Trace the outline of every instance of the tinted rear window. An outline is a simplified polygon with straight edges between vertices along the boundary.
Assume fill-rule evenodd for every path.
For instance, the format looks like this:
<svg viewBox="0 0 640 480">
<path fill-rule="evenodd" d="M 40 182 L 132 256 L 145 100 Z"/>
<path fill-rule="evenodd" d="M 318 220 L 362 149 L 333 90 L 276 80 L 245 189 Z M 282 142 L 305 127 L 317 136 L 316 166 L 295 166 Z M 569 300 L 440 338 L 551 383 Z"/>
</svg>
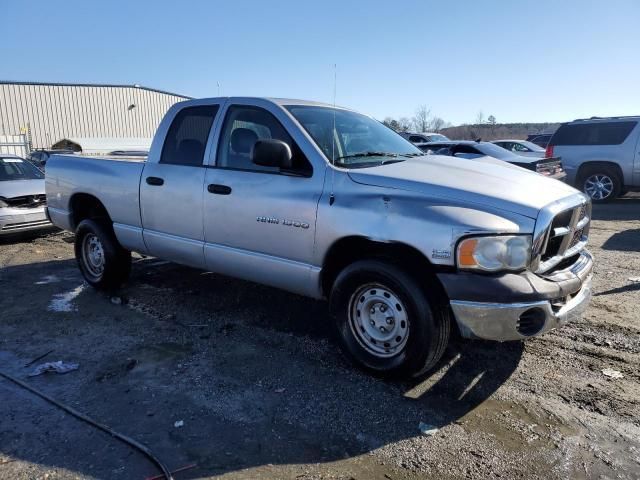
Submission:
<svg viewBox="0 0 640 480">
<path fill-rule="evenodd" d="M 210 130 L 219 107 L 215 105 L 186 107 L 177 114 L 170 127 L 163 148 L 160 163 L 167 164 L 195 166 L 203 166 L 203 158 Z"/>
<path fill-rule="evenodd" d="M 618 145 L 624 142 L 636 125 L 636 121 L 617 122 L 576 124 L 570 124 L 561 126 L 552 138 L 550 144 L 555 145 Z"/>
</svg>

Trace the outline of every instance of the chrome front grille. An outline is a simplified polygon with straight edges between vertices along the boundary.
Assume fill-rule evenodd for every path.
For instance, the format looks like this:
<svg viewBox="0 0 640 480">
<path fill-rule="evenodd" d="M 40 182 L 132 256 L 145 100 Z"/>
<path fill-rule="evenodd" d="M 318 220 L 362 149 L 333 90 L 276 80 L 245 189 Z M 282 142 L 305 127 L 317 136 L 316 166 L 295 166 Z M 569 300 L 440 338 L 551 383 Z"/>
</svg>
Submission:
<svg viewBox="0 0 640 480">
<path fill-rule="evenodd" d="M 556 206 L 555 210 L 545 211 L 536 224 L 537 236 L 534 253 L 535 271 L 539 273 L 546 273 L 551 271 L 560 264 L 564 264 L 572 257 L 580 253 L 585 247 L 587 243 L 591 216 L 591 205 L 583 196 L 572 205 Z"/>
<path fill-rule="evenodd" d="M 35 208 L 41 206 L 46 205 L 46 194 L 36 194 L 34 195 L 29 195 L 7 198 L 3 198 L 3 201 L 8 204 L 9 207 L 14 208 Z"/>
</svg>

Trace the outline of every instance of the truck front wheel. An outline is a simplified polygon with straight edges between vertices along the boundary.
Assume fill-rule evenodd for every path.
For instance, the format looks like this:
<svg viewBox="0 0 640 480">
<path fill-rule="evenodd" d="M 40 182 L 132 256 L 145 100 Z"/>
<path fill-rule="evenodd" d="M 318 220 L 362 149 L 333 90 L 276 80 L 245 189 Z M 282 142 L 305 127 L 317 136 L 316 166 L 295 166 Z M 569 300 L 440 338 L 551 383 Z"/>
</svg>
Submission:
<svg viewBox="0 0 640 480">
<path fill-rule="evenodd" d="M 98 221 L 88 219 L 82 221 L 77 228 L 75 240 L 75 256 L 82 274 L 87 282 L 96 289 L 105 290 L 111 290 L 117 288 L 128 278 L 131 268 L 131 253 L 120 246 L 110 226 Z"/>
<path fill-rule="evenodd" d="M 409 274 L 385 261 L 377 260 L 362 260 L 354 263 L 343 270 L 334 283 L 330 298 L 331 309 L 336 321 L 338 336 L 343 350 L 356 363 L 371 372 L 390 377 L 416 376 L 433 367 L 443 355 L 449 339 L 450 321 L 447 308 L 443 306 L 430 294 L 428 286 L 422 286 Z"/>
</svg>

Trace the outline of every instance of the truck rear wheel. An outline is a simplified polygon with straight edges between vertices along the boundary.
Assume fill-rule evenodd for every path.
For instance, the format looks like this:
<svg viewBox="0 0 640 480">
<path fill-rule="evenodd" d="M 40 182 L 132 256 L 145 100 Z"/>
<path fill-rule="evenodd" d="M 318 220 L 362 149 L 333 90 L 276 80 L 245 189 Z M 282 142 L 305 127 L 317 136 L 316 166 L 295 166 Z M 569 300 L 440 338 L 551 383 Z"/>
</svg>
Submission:
<svg viewBox="0 0 640 480">
<path fill-rule="evenodd" d="M 343 270 L 334 283 L 330 300 L 332 312 L 335 318 L 338 336 L 343 350 L 355 363 L 369 371 L 383 376 L 394 377 L 416 376 L 430 369 L 440 360 L 448 343 L 450 327 L 450 321 L 447 309 L 439 305 L 428 292 L 428 287 L 422 287 L 406 272 L 384 261 L 376 260 L 362 260 L 354 263 Z"/>
<path fill-rule="evenodd" d="M 82 221 L 77 228 L 75 240 L 75 255 L 80 269 L 86 281 L 96 289 L 105 290 L 111 290 L 119 287 L 128 278 L 131 268 L 131 253 L 120 246 L 110 226 L 98 221 L 88 219 Z"/>
</svg>

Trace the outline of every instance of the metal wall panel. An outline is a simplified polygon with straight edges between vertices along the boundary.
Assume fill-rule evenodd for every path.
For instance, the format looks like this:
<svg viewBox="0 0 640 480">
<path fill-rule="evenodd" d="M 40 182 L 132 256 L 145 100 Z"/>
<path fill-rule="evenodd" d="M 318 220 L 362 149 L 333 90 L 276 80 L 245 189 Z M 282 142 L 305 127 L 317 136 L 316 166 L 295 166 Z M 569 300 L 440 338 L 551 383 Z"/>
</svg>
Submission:
<svg viewBox="0 0 640 480">
<path fill-rule="evenodd" d="M 28 143 L 25 135 L 0 135 L 0 154 L 11 154 L 19 156 L 24 158 L 29 154 Z"/>
<path fill-rule="evenodd" d="M 0 135 L 17 135 L 29 132 L 33 148 L 48 148 L 59 139 L 71 137 L 112 137 L 123 138 L 142 137 L 151 138 L 167 109 L 175 103 L 190 98 L 166 92 L 141 87 L 121 85 L 91 85 L 47 84 L 20 82 L 0 82 Z"/>
</svg>

